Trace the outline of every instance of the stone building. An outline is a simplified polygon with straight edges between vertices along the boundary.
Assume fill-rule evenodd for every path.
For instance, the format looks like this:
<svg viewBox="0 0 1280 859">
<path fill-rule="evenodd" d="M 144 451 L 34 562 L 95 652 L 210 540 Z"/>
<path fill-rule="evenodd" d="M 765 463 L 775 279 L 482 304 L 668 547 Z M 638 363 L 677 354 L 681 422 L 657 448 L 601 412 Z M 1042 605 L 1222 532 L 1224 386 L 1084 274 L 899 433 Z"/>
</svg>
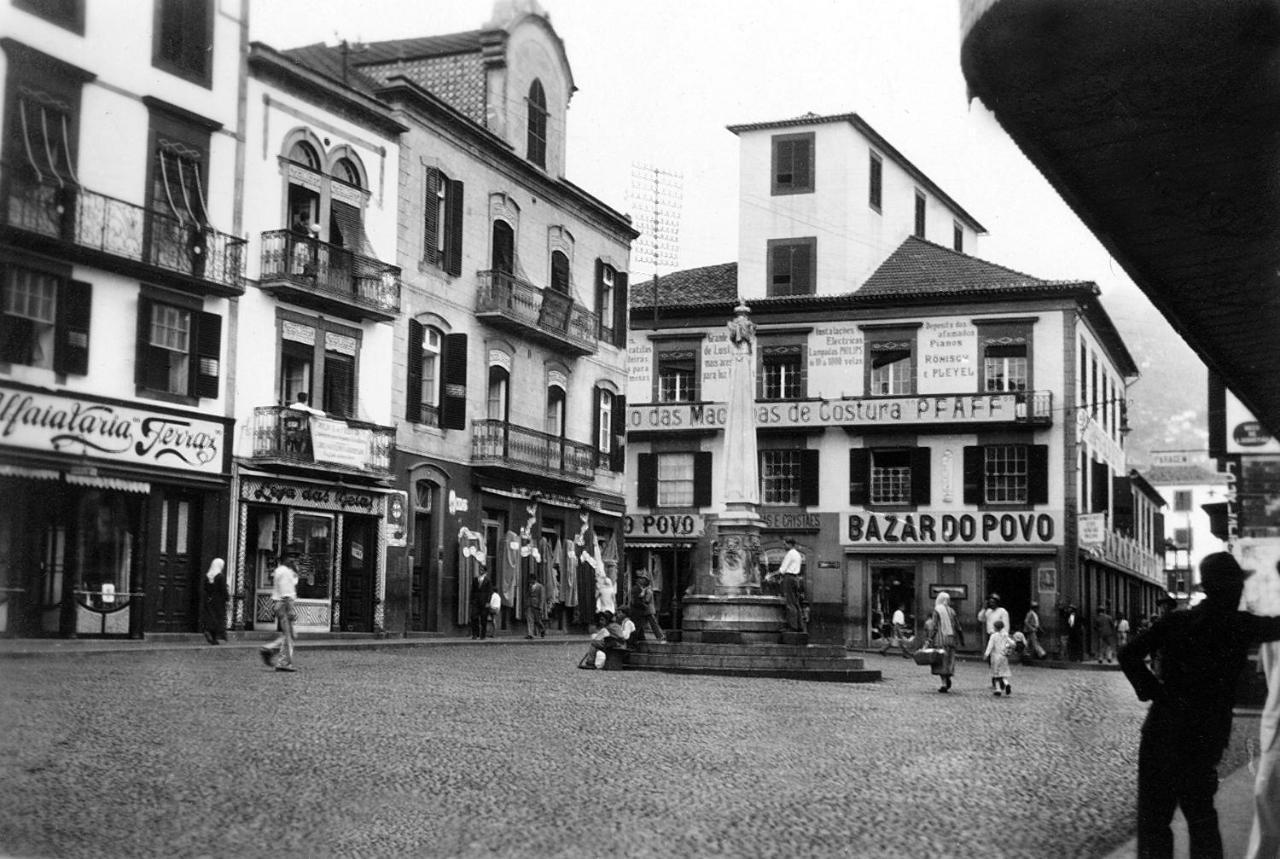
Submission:
<svg viewBox="0 0 1280 859">
<path fill-rule="evenodd" d="M 668 625 L 679 626 L 679 598 L 694 571 L 707 563 L 726 468 L 721 451 L 728 347 L 725 323 L 741 297 L 757 327 L 757 422 L 763 545 L 772 564 L 781 556 L 783 536 L 796 536 L 806 553 L 806 578 L 814 639 L 870 645 L 886 617 L 902 604 L 913 622 L 921 621 L 940 589 L 950 591 L 971 631 L 984 598 L 995 592 L 1018 621 L 1033 600 L 1051 629 L 1061 606 L 1153 605 L 1163 586 L 1155 544 L 1157 499 L 1115 479 L 1128 473 L 1124 458 L 1124 383 L 1138 372 L 1092 283 L 1046 281 L 963 254 L 982 227 L 858 116 L 849 114 L 734 127 L 743 153 L 739 262 L 675 273 L 633 293 L 627 399 L 628 470 L 636 476 L 628 495 L 628 568 L 650 572 Z M 1083 548 L 1076 531 L 1079 513 L 1110 513 L 1140 510 L 1104 520 L 1095 543 Z M 927 239 L 944 232 L 952 248 Z"/>
</svg>

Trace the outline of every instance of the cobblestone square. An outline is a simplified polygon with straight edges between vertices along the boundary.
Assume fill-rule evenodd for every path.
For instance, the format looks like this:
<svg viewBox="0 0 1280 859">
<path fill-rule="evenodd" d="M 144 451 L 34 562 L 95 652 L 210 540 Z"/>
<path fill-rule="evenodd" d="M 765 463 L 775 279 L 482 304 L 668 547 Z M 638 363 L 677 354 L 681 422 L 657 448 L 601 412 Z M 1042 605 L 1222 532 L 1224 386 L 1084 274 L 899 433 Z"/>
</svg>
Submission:
<svg viewBox="0 0 1280 859">
<path fill-rule="evenodd" d="M 972 854 L 1036 857 L 1101 856 L 1131 835 L 1136 747 L 1143 710 L 1118 672 L 1015 669 L 1013 696 L 994 699 L 982 663 L 961 664 L 953 693 L 941 696 L 927 670 L 898 657 L 867 656 L 886 679 L 866 685 L 574 670 L 584 645 L 573 644 L 421 646 L 382 650 L 299 651 L 300 671 L 292 676 L 264 669 L 251 648 L 5 660 L 0 666 L 0 850 L 9 855 L 51 857 L 152 856 L 950 856 Z"/>
</svg>

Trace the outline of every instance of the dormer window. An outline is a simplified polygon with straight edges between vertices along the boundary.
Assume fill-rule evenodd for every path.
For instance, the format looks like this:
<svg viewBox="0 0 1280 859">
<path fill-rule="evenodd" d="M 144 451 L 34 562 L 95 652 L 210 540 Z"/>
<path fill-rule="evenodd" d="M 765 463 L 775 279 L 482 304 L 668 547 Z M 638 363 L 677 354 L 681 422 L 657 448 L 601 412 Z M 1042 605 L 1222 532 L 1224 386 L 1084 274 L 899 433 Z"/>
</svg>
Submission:
<svg viewBox="0 0 1280 859">
<path fill-rule="evenodd" d="M 527 99 L 528 113 L 527 156 L 530 161 L 540 167 L 546 167 L 547 113 L 545 92 L 539 80 L 535 79 L 531 85 Z"/>
</svg>

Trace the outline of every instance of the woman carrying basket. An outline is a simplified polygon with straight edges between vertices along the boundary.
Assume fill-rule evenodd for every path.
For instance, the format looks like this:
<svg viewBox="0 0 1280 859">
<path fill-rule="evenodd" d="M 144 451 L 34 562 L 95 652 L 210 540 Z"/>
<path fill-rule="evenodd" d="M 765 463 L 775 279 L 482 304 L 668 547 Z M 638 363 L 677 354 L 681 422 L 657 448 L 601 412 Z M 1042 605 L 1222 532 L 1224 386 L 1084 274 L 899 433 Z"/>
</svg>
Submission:
<svg viewBox="0 0 1280 859">
<path fill-rule="evenodd" d="M 947 693 L 951 688 L 955 662 L 955 653 L 957 646 L 964 644 L 964 637 L 955 611 L 950 605 L 950 594 L 943 590 L 937 596 L 932 617 L 932 632 L 927 646 L 943 650 L 942 658 L 931 666 L 931 673 L 941 677 L 943 684 L 939 689 L 939 693 Z"/>
</svg>

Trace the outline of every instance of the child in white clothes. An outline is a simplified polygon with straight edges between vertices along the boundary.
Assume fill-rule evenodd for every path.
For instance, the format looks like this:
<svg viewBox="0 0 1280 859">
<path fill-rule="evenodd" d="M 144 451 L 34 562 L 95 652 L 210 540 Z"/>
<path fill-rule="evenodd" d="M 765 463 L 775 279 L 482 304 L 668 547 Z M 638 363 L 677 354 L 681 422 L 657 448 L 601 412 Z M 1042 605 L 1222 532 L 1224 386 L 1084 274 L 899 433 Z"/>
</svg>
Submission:
<svg viewBox="0 0 1280 859">
<path fill-rule="evenodd" d="M 994 696 L 1011 695 L 1011 671 L 1009 661 L 1009 654 L 1015 647 L 1013 639 L 1008 635 L 1002 620 L 994 621 L 994 631 L 989 640 L 983 657 L 990 662 L 993 692 Z"/>
</svg>

